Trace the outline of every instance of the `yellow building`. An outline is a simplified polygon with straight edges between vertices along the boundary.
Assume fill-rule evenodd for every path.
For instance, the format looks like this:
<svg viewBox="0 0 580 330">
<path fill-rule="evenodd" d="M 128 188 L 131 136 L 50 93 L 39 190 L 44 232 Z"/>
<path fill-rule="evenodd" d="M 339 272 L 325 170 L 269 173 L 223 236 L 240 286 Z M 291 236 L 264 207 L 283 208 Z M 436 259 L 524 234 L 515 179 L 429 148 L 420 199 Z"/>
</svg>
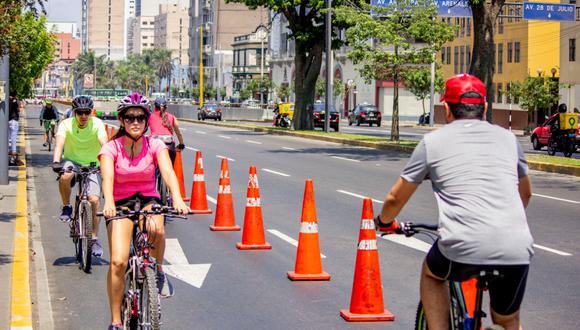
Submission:
<svg viewBox="0 0 580 330">
<path fill-rule="evenodd" d="M 505 94 L 511 81 L 522 81 L 528 76 L 560 77 L 560 23 L 545 21 L 529 21 L 522 18 L 523 8 L 520 1 L 507 2 L 502 14 L 509 17 L 499 17 L 494 28 L 495 56 L 495 68 L 493 80 L 494 98 L 488 101 L 494 102 L 494 108 L 501 109 L 508 109 L 511 101 Z M 457 26 L 455 40 L 446 44 L 444 48 L 438 55 L 438 60 L 443 63 L 442 70 L 445 78 L 468 71 L 472 53 L 473 37 L 473 22 L 471 18 L 444 17 L 439 18 L 451 25 Z M 559 1 L 548 0 L 541 1 L 559 3 Z"/>
</svg>

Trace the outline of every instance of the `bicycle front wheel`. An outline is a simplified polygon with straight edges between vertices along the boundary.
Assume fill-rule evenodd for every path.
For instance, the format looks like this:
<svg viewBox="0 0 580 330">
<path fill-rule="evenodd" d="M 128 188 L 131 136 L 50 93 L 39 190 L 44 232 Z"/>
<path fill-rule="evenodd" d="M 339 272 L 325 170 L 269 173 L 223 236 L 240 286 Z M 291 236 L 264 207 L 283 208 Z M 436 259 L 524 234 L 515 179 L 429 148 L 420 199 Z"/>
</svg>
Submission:
<svg viewBox="0 0 580 330">
<path fill-rule="evenodd" d="M 90 202 L 86 201 L 81 201 L 79 205 L 78 223 L 78 232 L 80 233 L 78 243 L 79 248 L 80 264 L 80 268 L 85 272 L 89 274 L 91 269 L 92 249 L 92 225 L 93 211 Z"/>
<path fill-rule="evenodd" d="M 143 285 L 140 300 L 140 306 L 141 310 L 140 317 L 140 324 L 142 329 L 156 330 L 160 328 L 160 303 L 157 285 L 156 272 L 150 267 L 145 268 L 145 277 L 143 281 Z"/>
</svg>

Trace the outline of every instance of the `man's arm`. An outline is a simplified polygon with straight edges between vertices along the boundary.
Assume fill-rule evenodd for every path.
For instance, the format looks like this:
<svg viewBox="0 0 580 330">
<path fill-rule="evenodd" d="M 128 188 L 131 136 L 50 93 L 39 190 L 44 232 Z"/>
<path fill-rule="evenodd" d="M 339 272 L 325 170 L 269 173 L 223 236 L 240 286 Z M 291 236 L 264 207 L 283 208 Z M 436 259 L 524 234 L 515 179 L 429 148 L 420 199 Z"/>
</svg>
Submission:
<svg viewBox="0 0 580 330">
<path fill-rule="evenodd" d="M 387 224 L 395 220 L 395 217 L 399 214 L 401 210 L 408 201 L 418 187 L 418 184 L 412 183 L 400 177 L 399 177 L 385 198 L 385 202 L 384 202 L 380 216 L 383 223 Z"/>
<path fill-rule="evenodd" d="M 520 178 L 519 177 L 519 182 L 518 189 L 520 197 L 524 206 L 526 209 L 532 196 L 532 192 L 531 183 L 529 176 L 524 176 Z"/>
<path fill-rule="evenodd" d="M 64 147 L 65 141 L 65 137 L 61 135 L 57 135 L 56 138 L 56 145 L 54 151 L 53 158 L 53 162 L 57 162 L 60 163 Z"/>
</svg>

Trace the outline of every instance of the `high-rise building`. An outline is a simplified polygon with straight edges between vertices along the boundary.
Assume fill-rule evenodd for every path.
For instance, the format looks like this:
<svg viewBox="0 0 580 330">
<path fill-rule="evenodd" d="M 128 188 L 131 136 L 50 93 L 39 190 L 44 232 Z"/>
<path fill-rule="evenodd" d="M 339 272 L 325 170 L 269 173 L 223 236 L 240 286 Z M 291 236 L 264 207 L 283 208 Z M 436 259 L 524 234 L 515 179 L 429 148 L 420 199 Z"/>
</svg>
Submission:
<svg viewBox="0 0 580 330">
<path fill-rule="evenodd" d="M 580 109 L 580 22 L 562 22 L 560 30 L 560 76 L 561 89 L 560 92 L 562 103 L 566 103 L 568 107 L 568 111 L 573 111 L 574 107 Z"/>
<path fill-rule="evenodd" d="M 180 65 L 187 65 L 189 62 L 189 40 L 188 36 L 189 24 L 189 19 L 187 9 L 177 4 L 172 4 L 168 5 L 160 5 L 159 10 L 159 14 L 155 16 L 154 31 L 154 43 L 156 48 L 164 48 L 172 51 L 172 58 L 176 60 Z"/>
<path fill-rule="evenodd" d="M 136 13 L 136 0 L 125 0 L 125 29 L 126 33 L 125 38 L 125 42 L 126 46 L 125 51 L 125 56 L 130 53 L 132 53 L 134 39 L 133 41 L 134 26 L 136 21 L 135 19 Z"/>
<path fill-rule="evenodd" d="M 143 50 L 150 49 L 154 48 L 154 28 L 155 16 L 140 16 L 135 19 L 133 38 L 134 38 L 133 43 L 132 54 L 142 54 Z"/>
<path fill-rule="evenodd" d="M 125 14 L 125 2 L 117 0 L 83 0 L 83 28 L 82 32 L 83 40 L 83 50 L 93 50 L 96 55 L 104 55 L 111 60 L 120 60 L 125 57 L 126 45 L 125 25 L 126 21 Z"/>
</svg>

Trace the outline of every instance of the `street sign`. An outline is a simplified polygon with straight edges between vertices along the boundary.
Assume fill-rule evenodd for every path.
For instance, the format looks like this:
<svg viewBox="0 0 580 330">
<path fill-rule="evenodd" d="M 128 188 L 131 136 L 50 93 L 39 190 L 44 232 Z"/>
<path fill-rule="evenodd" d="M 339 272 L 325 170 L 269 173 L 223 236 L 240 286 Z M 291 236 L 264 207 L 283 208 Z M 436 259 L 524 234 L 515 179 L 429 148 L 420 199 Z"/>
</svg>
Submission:
<svg viewBox="0 0 580 330">
<path fill-rule="evenodd" d="M 575 4 L 544 3 L 534 2 L 524 2 L 524 8 L 523 15 L 524 19 L 529 20 L 538 20 L 561 21 L 576 21 L 576 8 Z"/>
<path fill-rule="evenodd" d="M 472 15 L 471 9 L 469 5 L 469 0 L 434 0 L 438 10 L 438 16 L 444 17 L 448 16 L 453 17 L 471 17 Z M 396 3 L 396 0 L 371 0 L 371 6 L 381 7 L 385 7 Z M 372 10 L 371 11 L 371 15 L 373 15 Z"/>
</svg>

